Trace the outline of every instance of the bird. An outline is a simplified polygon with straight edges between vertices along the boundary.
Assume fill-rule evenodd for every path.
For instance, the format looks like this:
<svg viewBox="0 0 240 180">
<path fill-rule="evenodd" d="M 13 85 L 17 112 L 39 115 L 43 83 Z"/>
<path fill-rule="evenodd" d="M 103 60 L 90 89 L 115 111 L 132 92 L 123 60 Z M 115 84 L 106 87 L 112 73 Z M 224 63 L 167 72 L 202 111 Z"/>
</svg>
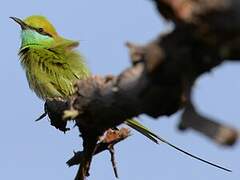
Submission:
<svg viewBox="0 0 240 180">
<path fill-rule="evenodd" d="M 82 55 L 75 49 L 79 46 L 79 41 L 70 40 L 63 37 L 58 34 L 55 28 L 46 17 L 38 15 L 33 15 L 22 20 L 16 17 L 9 17 L 21 26 L 21 44 L 19 52 L 21 64 L 26 73 L 27 80 L 30 87 L 40 99 L 44 100 L 55 99 L 60 99 L 67 100 L 74 92 L 74 85 L 76 81 L 88 78 L 91 74 Z M 135 119 L 126 119 L 125 124 L 129 126 L 145 136 L 154 142 L 158 144 L 160 141 L 185 154 L 203 162 L 226 171 L 232 171 L 228 169 L 205 160 L 189 153 L 176 146 L 154 133 Z"/>
<path fill-rule="evenodd" d="M 57 32 L 54 26 L 50 23 L 46 17 L 37 15 L 27 17 L 24 21 L 15 17 L 10 17 L 21 26 L 21 46 L 19 52 L 22 66 L 26 73 L 27 80 L 30 87 L 40 99 L 44 100 L 55 99 L 61 99 L 65 100 L 71 96 L 74 92 L 74 85 L 77 80 L 81 80 L 90 76 L 91 74 L 82 55 L 74 49 L 79 45 L 79 42 L 67 39 L 60 36 Z M 148 129 L 143 126 L 141 126 L 132 119 L 126 120 L 126 124 L 135 129 L 156 143 L 159 142 L 151 134 Z"/>
</svg>

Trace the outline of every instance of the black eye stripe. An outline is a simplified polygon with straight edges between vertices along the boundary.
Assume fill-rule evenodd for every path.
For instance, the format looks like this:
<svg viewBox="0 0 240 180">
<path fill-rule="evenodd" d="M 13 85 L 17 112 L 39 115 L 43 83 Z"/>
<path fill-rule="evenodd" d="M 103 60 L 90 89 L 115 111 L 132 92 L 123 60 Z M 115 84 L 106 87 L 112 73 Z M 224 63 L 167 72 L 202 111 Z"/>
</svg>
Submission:
<svg viewBox="0 0 240 180">
<path fill-rule="evenodd" d="M 41 28 L 29 27 L 32 29 L 43 35 L 48 35 L 46 36 L 52 37 L 52 35 L 46 32 L 46 30 L 45 32 L 43 28 Z"/>
<path fill-rule="evenodd" d="M 52 35 L 46 32 L 45 32 L 43 28 L 38 28 L 38 30 L 37 30 L 40 34 L 50 36 L 48 37 L 52 37 Z"/>
</svg>

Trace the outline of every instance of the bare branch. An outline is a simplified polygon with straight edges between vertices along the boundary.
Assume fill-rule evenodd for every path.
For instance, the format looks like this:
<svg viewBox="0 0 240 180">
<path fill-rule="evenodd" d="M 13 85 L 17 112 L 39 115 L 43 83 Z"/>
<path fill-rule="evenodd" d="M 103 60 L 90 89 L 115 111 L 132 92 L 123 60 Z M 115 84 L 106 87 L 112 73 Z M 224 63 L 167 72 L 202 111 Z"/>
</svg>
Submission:
<svg viewBox="0 0 240 180">
<path fill-rule="evenodd" d="M 128 137 L 129 137 L 130 133 L 130 131 L 129 130 L 125 128 L 121 128 L 120 130 L 111 130 L 107 131 L 105 136 L 104 137 L 97 145 L 96 149 L 94 153 L 95 155 L 109 149 L 109 147 L 113 146 L 118 143 L 122 141 Z M 67 165 L 70 167 L 74 165 L 77 165 L 81 163 L 82 161 L 83 156 L 83 152 L 81 151 L 77 152 L 74 152 L 74 156 L 70 159 L 67 161 Z"/>
<path fill-rule="evenodd" d="M 234 144 L 238 138 L 238 131 L 226 125 L 220 123 L 212 119 L 205 117 L 204 116 L 199 114 L 192 105 L 190 105 L 185 108 L 180 121 L 179 125 L 179 129 L 181 130 L 185 130 L 189 128 L 191 128 L 201 133 L 209 138 L 219 144 L 226 145 L 230 146 Z"/>
<path fill-rule="evenodd" d="M 114 173 L 116 178 L 118 178 L 118 176 L 119 178 L 116 164 L 115 155 L 115 151 L 113 146 L 111 146 L 110 145 L 109 150 L 111 157 L 111 161 Z"/>
</svg>

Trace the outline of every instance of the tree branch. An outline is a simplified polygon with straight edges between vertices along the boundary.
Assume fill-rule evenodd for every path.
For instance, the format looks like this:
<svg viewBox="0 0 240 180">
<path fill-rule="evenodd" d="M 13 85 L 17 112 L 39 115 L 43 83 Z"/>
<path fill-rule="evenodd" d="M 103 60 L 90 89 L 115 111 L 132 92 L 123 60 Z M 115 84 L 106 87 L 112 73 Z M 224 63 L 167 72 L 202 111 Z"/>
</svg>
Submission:
<svg viewBox="0 0 240 180">
<path fill-rule="evenodd" d="M 206 136 L 210 139 L 219 144 L 224 145 L 230 146 L 234 144 L 237 140 L 239 136 L 238 131 L 235 129 L 226 125 L 220 123 L 215 120 L 212 119 L 204 116 L 198 113 L 193 106 L 194 105 L 188 105 L 184 110 L 182 115 L 180 121 L 178 128 L 183 131 L 183 130 L 192 129 Z"/>
<path fill-rule="evenodd" d="M 92 76 L 86 79 L 79 81 L 76 85 L 76 92 L 68 102 L 50 101 L 46 102 L 46 108 L 52 124 L 59 129 L 65 131 L 66 123 L 63 119 L 64 111 L 68 110 L 64 117 L 75 120 L 83 136 L 85 150 L 89 144 L 88 140 L 91 136 L 96 142 L 96 137 L 100 136 L 108 129 L 116 126 L 122 123 L 127 119 L 142 114 L 146 114 L 155 118 L 166 115 L 167 116 L 171 115 L 180 109 L 185 107 L 189 102 L 190 93 L 196 79 L 202 74 L 210 71 L 225 60 L 240 60 L 240 0 L 155 0 L 159 12 L 167 19 L 172 21 L 175 25 L 172 31 L 157 38 L 152 42 L 144 46 L 140 46 L 128 43 L 129 50 L 133 65 L 125 70 L 117 76 Z M 194 121 L 191 125 L 189 118 L 186 122 L 184 115 L 183 120 L 184 127 L 191 127 L 203 133 L 220 143 L 227 144 L 232 144 L 236 140 L 226 141 L 221 138 L 221 129 L 218 123 L 193 113 L 195 118 L 202 121 Z M 91 145 L 88 155 L 88 161 L 83 174 L 87 174 L 94 151 Z M 213 133 L 202 123 L 211 124 L 214 130 L 220 130 Z"/>
</svg>

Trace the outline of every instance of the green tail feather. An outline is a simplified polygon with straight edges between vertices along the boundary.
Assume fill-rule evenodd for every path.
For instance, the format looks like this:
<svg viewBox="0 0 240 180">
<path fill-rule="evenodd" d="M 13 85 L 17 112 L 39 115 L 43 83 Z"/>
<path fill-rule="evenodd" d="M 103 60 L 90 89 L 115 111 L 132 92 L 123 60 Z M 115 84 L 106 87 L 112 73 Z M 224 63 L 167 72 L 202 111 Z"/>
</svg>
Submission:
<svg viewBox="0 0 240 180">
<path fill-rule="evenodd" d="M 136 120 L 134 119 L 128 119 L 125 121 L 125 125 L 126 124 L 137 131 L 145 136 L 157 144 L 158 144 L 158 136 L 152 132 L 147 128 Z"/>
<path fill-rule="evenodd" d="M 146 127 L 140 123 L 136 120 L 133 119 L 129 119 L 125 121 L 125 125 L 126 124 L 137 131 L 145 136 L 154 142 L 158 144 L 159 144 L 159 140 L 160 141 L 181 152 L 186 155 L 191 157 L 195 159 L 210 165 L 226 171 L 231 172 L 231 170 L 218 165 L 201 158 L 186 151 L 174 145 L 168 141 L 157 135 L 152 132 Z"/>
</svg>

